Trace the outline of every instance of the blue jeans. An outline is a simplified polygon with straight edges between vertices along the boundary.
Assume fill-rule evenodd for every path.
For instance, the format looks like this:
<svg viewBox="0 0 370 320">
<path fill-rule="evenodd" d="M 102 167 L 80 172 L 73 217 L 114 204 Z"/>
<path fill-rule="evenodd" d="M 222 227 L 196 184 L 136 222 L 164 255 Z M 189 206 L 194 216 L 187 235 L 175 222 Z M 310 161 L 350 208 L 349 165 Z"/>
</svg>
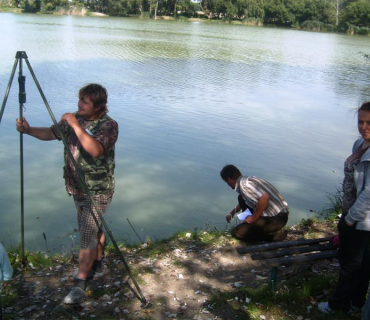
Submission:
<svg viewBox="0 0 370 320">
<path fill-rule="evenodd" d="M 361 308 L 365 303 L 370 277 L 370 231 L 364 231 L 355 229 L 355 226 L 349 227 L 344 221 L 343 217 L 338 224 L 340 244 L 338 255 L 339 255 L 340 272 L 337 287 L 334 293 L 329 300 L 329 305 L 331 309 L 336 310 L 342 309 L 345 312 L 349 311 L 351 305 Z"/>
</svg>

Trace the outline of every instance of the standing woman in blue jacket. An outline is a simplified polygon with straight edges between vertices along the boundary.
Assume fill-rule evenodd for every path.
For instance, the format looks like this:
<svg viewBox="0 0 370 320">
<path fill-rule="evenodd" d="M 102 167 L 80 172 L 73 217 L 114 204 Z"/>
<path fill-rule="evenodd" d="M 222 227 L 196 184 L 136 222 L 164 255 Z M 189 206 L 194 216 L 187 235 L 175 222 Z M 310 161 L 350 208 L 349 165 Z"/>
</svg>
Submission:
<svg viewBox="0 0 370 320">
<path fill-rule="evenodd" d="M 338 224 L 339 237 L 340 241 L 339 254 L 340 273 L 337 286 L 334 294 L 330 297 L 328 302 L 319 303 L 318 308 L 322 313 L 331 313 L 336 310 L 341 310 L 345 312 L 359 312 L 365 303 L 370 277 L 370 147 L 370 102 L 364 102 L 358 110 L 358 129 L 362 138 L 358 139 L 354 144 L 351 155 L 347 158 L 344 164 L 343 199 L 343 209 L 341 218 Z"/>
</svg>

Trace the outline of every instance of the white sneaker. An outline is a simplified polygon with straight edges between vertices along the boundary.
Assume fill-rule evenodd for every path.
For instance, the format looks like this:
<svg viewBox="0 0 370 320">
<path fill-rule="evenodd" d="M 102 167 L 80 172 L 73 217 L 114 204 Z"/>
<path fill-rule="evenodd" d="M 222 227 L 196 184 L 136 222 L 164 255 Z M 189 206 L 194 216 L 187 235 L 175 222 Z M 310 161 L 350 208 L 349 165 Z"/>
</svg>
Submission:
<svg viewBox="0 0 370 320">
<path fill-rule="evenodd" d="M 330 314 L 334 313 L 334 310 L 331 309 L 328 303 L 329 302 L 322 302 L 318 304 L 318 310 L 322 313 L 326 314 Z"/>
<path fill-rule="evenodd" d="M 69 304 L 76 305 L 81 304 L 86 295 L 86 292 L 80 288 L 78 287 L 72 287 L 72 288 L 69 294 L 64 298 L 64 302 L 65 304 Z"/>
</svg>

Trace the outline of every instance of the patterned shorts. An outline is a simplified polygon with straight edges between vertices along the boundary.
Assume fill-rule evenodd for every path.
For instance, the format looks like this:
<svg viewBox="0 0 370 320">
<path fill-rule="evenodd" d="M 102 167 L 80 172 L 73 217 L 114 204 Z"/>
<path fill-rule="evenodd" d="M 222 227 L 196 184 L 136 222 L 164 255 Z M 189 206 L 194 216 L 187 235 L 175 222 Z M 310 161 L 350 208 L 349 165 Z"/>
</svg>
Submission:
<svg viewBox="0 0 370 320">
<path fill-rule="evenodd" d="M 91 200 L 88 195 L 79 196 L 73 195 L 74 201 L 77 211 L 78 223 L 80 234 L 80 243 L 81 249 L 85 249 L 94 250 L 97 246 L 98 232 L 102 230 L 102 225 L 101 221 Z M 112 200 L 113 193 L 94 195 L 92 197 L 101 213 L 104 217 L 104 215 Z"/>
</svg>

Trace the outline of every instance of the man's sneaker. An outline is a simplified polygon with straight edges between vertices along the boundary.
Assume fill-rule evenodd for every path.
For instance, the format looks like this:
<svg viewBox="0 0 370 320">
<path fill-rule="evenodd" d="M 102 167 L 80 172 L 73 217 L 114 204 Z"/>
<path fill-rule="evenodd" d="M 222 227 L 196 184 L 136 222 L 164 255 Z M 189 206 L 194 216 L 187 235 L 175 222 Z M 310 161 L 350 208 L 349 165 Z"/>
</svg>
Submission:
<svg viewBox="0 0 370 320">
<path fill-rule="evenodd" d="M 334 313 L 334 310 L 331 309 L 328 303 L 329 302 L 322 302 L 318 304 L 318 310 L 323 313 L 325 314 L 329 314 Z"/>
<path fill-rule="evenodd" d="M 70 292 L 64 299 L 64 303 L 67 304 L 76 305 L 81 304 L 86 295 L 86 292 L 80 288 L 78 287 L 72 287 L 71 291 Z"/>
<path fill-rule="evenodd" d="M 87 280 L 95 279 L 100 278 L 105 274 L 105 270 L 106 269 L 102 268 L 101 272 L 94 271 L 93 269 L 90 270 L 88 276 L 87 275 Z M 72 277 L 75 279 L 79 278 L 78 277 L 79 270 L 78 269 L 73 272 Z"/>
</svg>

